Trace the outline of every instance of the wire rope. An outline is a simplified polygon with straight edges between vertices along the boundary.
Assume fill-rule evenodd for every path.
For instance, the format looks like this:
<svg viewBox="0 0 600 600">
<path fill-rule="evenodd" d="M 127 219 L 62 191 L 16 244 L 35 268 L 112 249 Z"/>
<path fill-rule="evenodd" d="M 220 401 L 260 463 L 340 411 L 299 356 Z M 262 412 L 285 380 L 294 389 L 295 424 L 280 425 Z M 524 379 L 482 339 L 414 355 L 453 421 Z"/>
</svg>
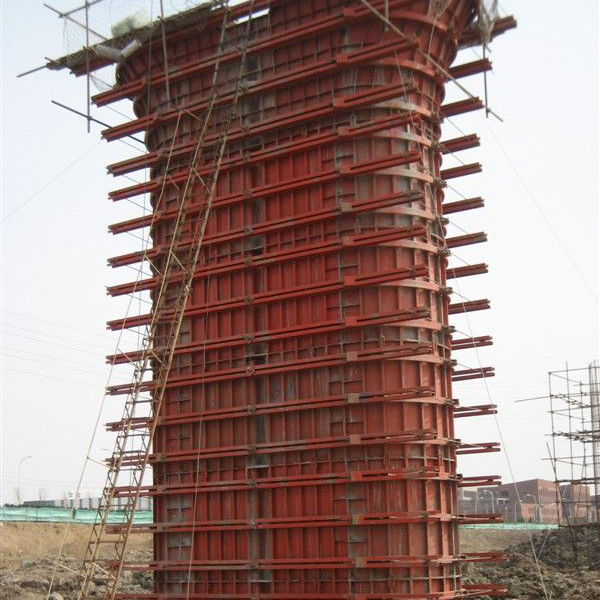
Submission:
<svg viewBox="0 0 600 600">
<path fill-rule="evenodd" d="M 513 469 L 505 442 L 496 413 L 493 413 L 496 425 L 507 463 L 513 482 L 519 503 L 520 499 L 515 481 Z M 530 528 L 527 526 L 528 535 L 537 571 L 546 600 L 550 600 L 546 587 L 544 578 L 535 549 Z M 482 377 L 489 403 L 493 404 L 491 394 L 487 382 L 487 378 Z M 477 346 L 473 343 L 473 349 L 475 350 L 479 367 L 481 373 L 483 373 L 483 368 L 479 353 Z M 468 316 L 468 312 L 464 306 L 463 311 L 470 333 L 470 337 L 474 337 Z M 400 79 L 403 80 L 402 72 L 398 60 L 397 54 L 395 52 Z M 441 216 L 437 214 L 438 225 L 443 232 L 443 224 L 441 220 Z M 375 9 L 371 7 L 371 10 L 383 21 L 382 15 Z M 440 236 L 447 251 L 446 239 L 444 235 Z M 456 286 L 460 295 L 460 284 L 457 277 L 456 282 Z M 371 5 L 365 0 L 360 1 L 367 6 Z M 409 100 L 406 92 L 403 92 L 407 101 Z M 435 179 L 435 175 L 430 173 L 431 177 L 432 175 Z M 411 115 L 411 121 L 413 120 Z"/>
<path fill-rule="evenodd" d="M 30 202 L 39 196 L 44 191 L 59 179 L 82 160 L 96 149 L 101 144 L 102 140 L 100 140 L 89 149 L 79 156 L 49 180 L 40 188 L 26 199 L 2 217 L 2 223 L 6 222 L 11 217 L 19 211 Z"/>
</svg>

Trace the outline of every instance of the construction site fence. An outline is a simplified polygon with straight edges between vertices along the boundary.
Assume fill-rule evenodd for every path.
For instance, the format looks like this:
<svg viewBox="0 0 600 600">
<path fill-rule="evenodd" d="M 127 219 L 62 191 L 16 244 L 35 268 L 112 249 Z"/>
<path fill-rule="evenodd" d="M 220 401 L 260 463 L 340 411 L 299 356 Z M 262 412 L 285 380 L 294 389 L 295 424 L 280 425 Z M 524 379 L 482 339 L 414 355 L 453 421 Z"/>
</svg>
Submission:
<svg viewBox="0 0 600 600">
<path fill-rule="evenodd" d="M 94 524 L 97 514 L 97 509 L 54 508 L 56 507 L 11 507 L 5 506 L 0 508 L 0 522 L 43 522 L 54 523 L 69 522 L 85 524 Z M 148 524 L 153 523 L 153 515 L 152 511 L 137 511 L 135 515 L 135 523 Z M 109 523 L 121 523 L 125 514 L 116 510 L 109 513 Z"/>
<path fill-rule="evenodd" d="M 81 509 L 50 507 L 6 507 L 0 507 L 0 522 L 47 522 L 51 523 L 70 522 L 85 524 L 93 524 L 98 510 L 92 509 Z M 483 524 L 463 525 L 459 527 L 466 529 L 536 530 L 555 529 L 559 526 L 555 524 L 533 523 L 499 523 L 495 524 Z M 135 523 L 149 524 L 153 522 L 153 511 L 136 511 Z M 109 513 L 109 523 L 120 523 L 123 518 L 123 513 L 116 510 Z"/>
<path fill-rule="evenodd" d="M 532 523 L 528 522 L 512 523 L 508 522 L 506 523 L 480 524 L 459 525 L 461 529 L 489 529 L 512 530 L 539 530 L 558 529 L 559 526 L 555 523 Z"/>
</svg>

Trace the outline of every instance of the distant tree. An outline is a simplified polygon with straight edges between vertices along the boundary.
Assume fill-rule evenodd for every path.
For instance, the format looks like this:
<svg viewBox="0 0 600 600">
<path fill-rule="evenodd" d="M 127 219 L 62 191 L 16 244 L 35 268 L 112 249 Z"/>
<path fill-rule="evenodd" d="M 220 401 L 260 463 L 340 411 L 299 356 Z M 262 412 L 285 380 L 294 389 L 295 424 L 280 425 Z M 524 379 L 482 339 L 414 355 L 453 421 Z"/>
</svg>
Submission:
<svg viewBox="0 0 600 600">
<path fill-rule="evenodd" d="M 23 503 L 22 502 L 21 490 L 19 486 L 15 486 L 14 490 L 14 494 L 16 499 L 16 505 L 19 506 Z"/>
<path fill-rule="evenodd" d="M 43 501 L 47 499 L 48 495 L 48 492 L 46 488 L 40 488 L 42 487 L 38 488 L 38 499 L 39 501 Z"/>
</svg>

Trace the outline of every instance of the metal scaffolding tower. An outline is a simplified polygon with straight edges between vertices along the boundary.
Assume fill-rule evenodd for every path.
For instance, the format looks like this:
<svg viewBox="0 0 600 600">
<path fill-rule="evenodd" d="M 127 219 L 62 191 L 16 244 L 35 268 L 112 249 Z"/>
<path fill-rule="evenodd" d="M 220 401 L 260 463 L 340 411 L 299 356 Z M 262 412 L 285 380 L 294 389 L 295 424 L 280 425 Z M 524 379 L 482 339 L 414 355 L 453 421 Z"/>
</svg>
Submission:
<svg viewBox="0 0 600 600">
<path fill-rule="evenodd" d="M 580 553 L 583 540 L 589 558 L 599 532 L 600 519 L 600 365 L 595 361 L 586 367 L 572 369 L 568 367 L 562 370 L 549 372 L 548 380 L 551 423 L 551 446 L 549 450 L 557 487 L 557 508 L 562 524 L 570 529 L 574 554 Z"/>
</svg>

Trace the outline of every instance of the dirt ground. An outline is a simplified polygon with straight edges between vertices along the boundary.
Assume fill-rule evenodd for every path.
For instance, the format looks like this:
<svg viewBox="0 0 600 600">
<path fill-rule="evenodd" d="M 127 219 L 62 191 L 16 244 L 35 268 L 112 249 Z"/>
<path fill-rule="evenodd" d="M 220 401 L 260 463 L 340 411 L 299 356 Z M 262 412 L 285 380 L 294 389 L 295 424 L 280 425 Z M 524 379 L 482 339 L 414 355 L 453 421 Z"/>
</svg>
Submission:
<svg viewBox="0 0 600 600">
<path fill-rule="evenodd" d="M 65 528 L 65 524 L 55 523 L 0 523 L 0 567 L 5 568 L 18 568 L 23 561 L 52 558 L 57 555 Z M 479 552 L 489 550 L 500 550 L 527 540 L 527 532 L 506 530 L 477 530 L 470 529 L 461 531 L 461 552 Z M 89 525 L 71 524 L 64 544 L 64 552 L 67 556 L 80 557 L 84 554 L 90 533 Z M 128 547 L 137 552 L 151 549 L 151 536 L 146 534 L 131 536 Z"/>
<path fill-rule="evenodd" d="M 508 590 L 507 598 L 517 600 L 600 600 L 600 533 L 597 527 L 577 530 L 573 533 L 566 529 L 553 530 L 546 533 L 539 533 L 533 536 L 533 542 L 537 563 L 529 540 L 506 548 L 507 560 L 501 563 L 490 563 L 468 564 L 465 570 L 464 583 L 486 582 L 504 585 Z"/>
<path fill-rule="evenodd" d="M 53 558 L 57 555 L 65 529 L 65 524 L 57 523 L 19 523 L 1 522 L 0 527 L 0 565 L 4 568 L 17 568 L 22 561 Z M 72 524 L 69 528 L 64 547 L 64 552 L 67 556 L 82 557 L 85 551 L 90 535 L 90 525 Z M 151 549 L 151 536 L 147 534 L 131 535 L 128 546 L 135 550 Z"/>
<path fill-rule="evenodd" d="M 600 600 L 600 546 L 598 537 L 577 540 L 578 562 L 574 558 L 572 541 L 565 530 L 536 534 L 534 543 L 539 559 L 539 570 L 533 559 L 530 542 L 526 531 L 468 529 L 461 532 L 461 552 L 483 552 L 487 550 L 504 550 L 508 560 L 498 564 L 484 563 L 466 565 L 464 583 L 485 582 L 498 583 L 508 587 L 508 600 Z M 64 530 L 65 524 L 21 523 L 0 523 L 0 598 L 8 600 L 44 600 Z M 77 569 L 86 547 L 90 531 L 89 525 L 71 525 L 64 546 L 64 564 L 71 569 Z M 57 575 L 51 600 L 75 600 L 78 583 L 78 575 L 62 568 Z M 144 534 L 132 536 L 129 546 L 129 557 L 139 561 L 151 559 L 151 536 Z M 123 589 L 131 594 L 151 590 L 151 575 L 144 573 L 127 573 L 123 579 Z M 540 571 L 544 580 L 545 594 L 539 576 Z"/>
<path fill-rule="evenodd" d="M 35 523 L 0 523 L 0 600 L 45 600 L 49 584 L 65 529 L 65 524 Z M 63 563 L 70 569 L 78 570 L 90 537 L 90 525 L 71 524 L 65 539 Z M 61 568 L 57 573 L 50 600 L 76 600 L 79 577 L 74 572 Z M 150 559 L 152 551 L 151 538 L 149 534 L 132 535 L 128 547 L 128 557 L 135 559 Z M 126 573 L 123 581 L 125 590 L 132 593 L 151 589 L 151 577 L 145 573 Z"/>
<path fill-rule="evenodd" d="M 529 539 L 527 530 L 480 529 L 461 529 L 460 536 L 461 552 L 483 552 L 496 550 L 500 551 L 512 546 L 525 542 Z"/>
</svg>

